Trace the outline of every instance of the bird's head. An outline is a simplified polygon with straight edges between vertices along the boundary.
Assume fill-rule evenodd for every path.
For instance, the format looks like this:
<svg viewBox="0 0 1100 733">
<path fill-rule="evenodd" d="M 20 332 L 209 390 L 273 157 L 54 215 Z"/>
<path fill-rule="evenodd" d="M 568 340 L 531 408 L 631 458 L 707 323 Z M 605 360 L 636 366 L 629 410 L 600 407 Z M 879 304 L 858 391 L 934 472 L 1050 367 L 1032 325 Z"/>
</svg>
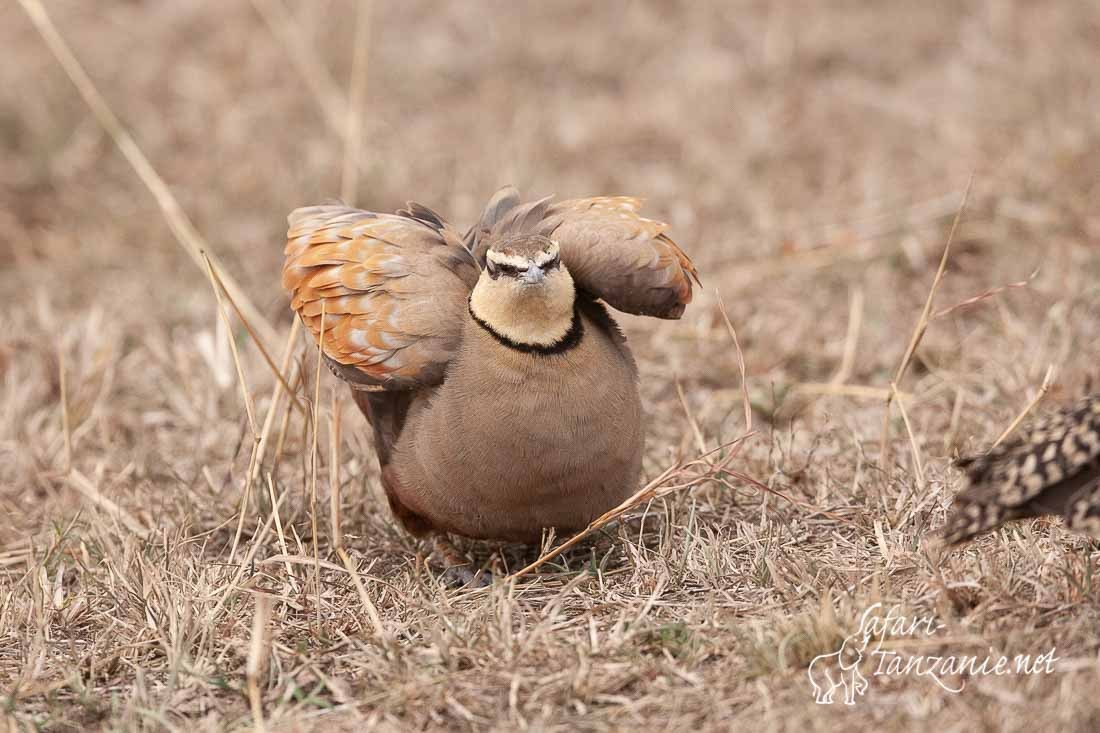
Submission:
<svg viewBox="0 0 1100 733">
<path fill-rule="evenodd" d="M 500 336 L 523 346 L 549 347 L 564 338 L 572 326 L 575 291 L 573 279 L 561 259 L 558 243 L 542 235 L 522 234 L 500 239 L 489 246 L 485 256 L 485 266 L 471 295 L 470 306 L 472 314 Z"/>
<path fill-rule="evenodd" d="M 504 284 L 519 288 L 519 292 L 524 292 L 530 286 L 545 286 L 553 288 L 555 284 L 563 281 L 562 274 L 568 279 L 568 273 L 561 264 L 559 246 L 557 242 L 540 235 L 518 235 L 492 244 L 486 253 L 485 274 L 493 281 L 505 278 Z"/>
</svg>

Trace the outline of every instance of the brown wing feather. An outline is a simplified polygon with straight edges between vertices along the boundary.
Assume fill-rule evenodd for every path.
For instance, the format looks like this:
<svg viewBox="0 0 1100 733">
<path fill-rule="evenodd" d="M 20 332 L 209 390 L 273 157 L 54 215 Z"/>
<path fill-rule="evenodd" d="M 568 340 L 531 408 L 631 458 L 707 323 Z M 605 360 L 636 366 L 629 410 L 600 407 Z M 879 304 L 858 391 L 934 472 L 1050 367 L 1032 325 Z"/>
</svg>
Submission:
<svg viewBox="0 0 1100 733">
<path fill-rule="evenodd" d="M 509 187 L 497 192 L 479 223 L 465 237 L 480 264 L 491 239 L 522 233 L 537 233 L 559 241 L 562 259 L 579 288 L 620 311 L 669 319 L 679 318 L 692 297 L 692 280 L 699 282 L 698 274 L 688 255 L 665 234 L 666 224 L 639 216 L 640 200 L 627 197 L 600 197 L 552 202 L 550 197 L 519 205 L 516 190 Z"/>
<path fill-rule="evenodd" d="M 486 205 L 478 222 L 468 230 L 463 239 L 464 244 L 471 253 L 481 252 L 482 258 L 487 244 L 487 238 L 495 225 L 512 209 L 520 204 L 520 194 L 514 186 L 508 185 L 495 192 Z M 483 260 L 478 259 L 479 265 L 484 265 Z"/>
<path fill-rule="evenodd" d="M 599 197 L 564 201 L 547 206 L 538 231 L 560 242 L 562 258 L 579 287 L 598 297 L 619 311 L 670 319 L 679 318 L 692 297 L 692 280 L 699 282 L 698 274 L 688 255 L 666 234 L 667 224 L 639 216 L 640 200 L 628 197 Z"/>
<path fill-rule="evenodd" d="M 438 383 L 457 344 L 466 307 L 466 299 L 478 275 L 478 267 L 455 233 L 433 211 L 414 203 L 398 214 L 378 214 L 336 205 L 301 208 L 290 214 L 282 282 L 291 297 L 291 304 L 315 339 L 320 339 L 322 311 L 325 317 L 324 352 L 336 374 L 362 388 L 403 389 Z"/>
</svg>

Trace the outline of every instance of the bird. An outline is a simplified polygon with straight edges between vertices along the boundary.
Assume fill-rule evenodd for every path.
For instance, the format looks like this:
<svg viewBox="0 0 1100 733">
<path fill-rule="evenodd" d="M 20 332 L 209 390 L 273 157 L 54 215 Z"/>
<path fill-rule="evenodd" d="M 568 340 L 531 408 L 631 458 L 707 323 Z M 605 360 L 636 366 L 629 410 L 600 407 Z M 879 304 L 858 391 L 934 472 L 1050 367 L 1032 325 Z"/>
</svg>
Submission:
<svg viewBox="0 0 1100 733">
<path fill-rule="evenodd" d="M 429 207 L 411 202 L 391 215 L 332 204 L 299 208 L 290 213 L 282 281 L 292 307 L 321 350 L 325 363 L 348 387 L 372 430 L 384 493 L 399 524 L 416 537 L 433 536 L 436 551 L 450 568 L 465 565 L 449 536 L 535 544 L 549 531 L 577 532 L 634 493 L 641 471 L 645 431 L 636 365 L 623 333 L 607 309 L 665 319 L 681 317 L 700 278 L 689 256 L 666 234 L 667 224 L 640 216 L 638 198 L 619 196 L 554 201 L 552 196 L 524 203 L 515 187 L 505 186 L 491 197 L 477 222 L 462 235 Z"/>
<path fill-rule="evenodd" d="M 953 508 L 939 534 L 940 540 L 948 546 L 961 543 L 1012 520 L 1049 515 L 1062 516 L 1069 529 L 1100 540 L 1100 392 L 1083 398 L 1025 426 L 1014 436 L 985 453 L 960 459 L 955 464 L 966 473 L 967 485 L 954 499 Z"/>
</svg>

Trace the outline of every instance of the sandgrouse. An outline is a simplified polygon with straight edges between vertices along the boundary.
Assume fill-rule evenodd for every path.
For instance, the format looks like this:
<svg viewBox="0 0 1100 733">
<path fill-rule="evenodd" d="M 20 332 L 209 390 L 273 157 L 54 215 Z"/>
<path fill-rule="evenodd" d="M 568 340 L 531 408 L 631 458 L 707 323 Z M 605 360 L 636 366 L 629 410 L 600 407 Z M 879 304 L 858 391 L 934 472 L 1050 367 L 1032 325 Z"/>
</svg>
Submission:
<svg viewBox="0 0 1100 733">
<path fill-rule="evenodd" d="M 987 453 L 959 460 L 956 464 L 967 472 L 968 486 L 956 496 L 953 510 L 941 532 L 942 540 L 949 544 L 959 543 L 1010 520 L 1045 515 L 1063 516 L 1068 528 L 1100 539 L 1100 394 L 1095 394 L 1021 429 L 1016 435 Z"/>
<path fill-rule="evenodd" d="M 300 318 L 316 340 L 324 329 L 322 352 L 332 371 L 351 386 L 354 399 L 372 426 L 383 486 L 393 513 L 413 535 L 450 533 L 475 538 L 537 543 L 544 529 L 576 530 L 632 494 L 639 478 L 644 435 L 635 364 L 622 334 L 603 304 L 625 312 L 669 319 L 679 318 L 692 296 L 692 278 L 699 279 L 689 257 L 665 234 L 666 224 L 640 217 L 636 198 L 612 197 L 521 203 L 515 188 L 507 187 L 494 194 L 477 224 L 462 237 L 436 213 L 414 202 L 393 215 L 330 205 L 302 208 L 290 213 L 283 283 Z"/>
</svg>

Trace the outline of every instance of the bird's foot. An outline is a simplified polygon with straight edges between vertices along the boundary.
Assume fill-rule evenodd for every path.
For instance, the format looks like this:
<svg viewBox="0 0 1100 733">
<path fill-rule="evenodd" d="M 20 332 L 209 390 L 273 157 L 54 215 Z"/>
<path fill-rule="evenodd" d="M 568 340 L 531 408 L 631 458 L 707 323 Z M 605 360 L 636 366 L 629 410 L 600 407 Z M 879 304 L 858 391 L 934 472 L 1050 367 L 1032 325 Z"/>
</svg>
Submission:
<svg viewBox="0 0 1100 733">
<path fill-rule="evenodd" d="M 446 567 L 440 577 L 441 582 L 452 588 L 460 588 L 464 587 L 475 588 L 489 587 L 492 582 L 492 575 L 488 570 L 474 569 L 471 564 Z"/>
<path fill-rule="evenodd" d="M 476 567 L 469 559 L 455 547 L 445 535 L 437 534 L 433 539 L 433 554 L 445 568 L 439 579 L 446 585 L 453 588 L 466 587 L 477 588 L 491 586 L 492 575 L 488 570 Z"/>
</svg>

